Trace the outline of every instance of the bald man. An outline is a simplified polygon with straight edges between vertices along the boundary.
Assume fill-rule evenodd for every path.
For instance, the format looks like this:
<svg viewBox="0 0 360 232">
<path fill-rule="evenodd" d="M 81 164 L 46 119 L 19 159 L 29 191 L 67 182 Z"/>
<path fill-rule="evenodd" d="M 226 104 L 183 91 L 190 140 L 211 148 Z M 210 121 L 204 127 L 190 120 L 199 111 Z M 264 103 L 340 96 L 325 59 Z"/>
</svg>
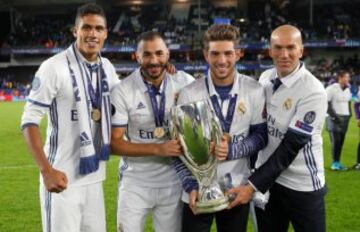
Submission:
<svg viewBox="0 0 360 232">
<path fill-rule="evenodd" d="M 290 221 L 296 231 L 316 232 L 325 231 L 325 208 L 324 204 L 325 186 L 321 130 L 323 126 L 327 109 L 327 99 L 325 90 L 319 80 L 308 71 L 300 60 L 303 54 L 303 45 L 300 31 L 296 27 L 289 25 L 284 25 L 275 29 L 271 34 L 269 54 L 273 61 L 275 67 L 262 73 L 259 81 L 265 88 L 266 98 L 268 137 L 268 145 L 259 153 L 255 172 L 250 176 L 247 184 L 229 191 L 241 195 L 236 200 L 246 204 L 251 199 L 254 192 L 259 190 L 262 194 L 269 190 L 270 198 L 264 210 L 257 208 L 258 226 L 260 231 L 274 231 L 278 232 L 287 231 Z M 236 204 L 240 202 L 232 202 Z"/>
</svg>

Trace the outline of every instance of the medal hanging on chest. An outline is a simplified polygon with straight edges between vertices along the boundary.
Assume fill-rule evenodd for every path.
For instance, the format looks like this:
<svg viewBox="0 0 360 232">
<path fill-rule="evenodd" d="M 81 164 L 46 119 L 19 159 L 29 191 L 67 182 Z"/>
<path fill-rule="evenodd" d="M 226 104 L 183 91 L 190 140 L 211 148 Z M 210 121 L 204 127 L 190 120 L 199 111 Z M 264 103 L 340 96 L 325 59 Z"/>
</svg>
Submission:
<svg viewBox="0 0 360 232">
<path fill-rule="evenodd" d="M 226 116 L 223 115 L 221 106 L 220 105 L 218 101 L 218 97 L 214 94 L 215 95 L 210 96 L 210 99 L 216 115 L 218 118 L 220 122 L 224 134 L 223 134 L 227 139 L 229 143 L 231 140 L 230 130 L 232 121 L 233 121 L 234 114 L 237 101 L 237 94 L 231 97 L 230 95 L 230 99 L 229 102 Z M 205 80 L 205 81 L 208 92 L 210 94 L 209 86 L 207 76 Z"/>
<path fill-rule="evenodd" d="M 165 137 L 166 133 L 166 132 L 163 126 L 164 122 L 165 114 L 166 96 L 165 94 L 167 83 L 167 78 L 165 77 L 163 81 L 163 88 L 161 92 L 159 93 L 149 84 L 144 81 L 145 84 L 148 90 L 148 92 L 150 99 L 151 104 L 154 117 L 155 126 L 156 126 L 155 130 L 153 132 L 154 137 L 159 139 Z M 156 96 L 158 94 L 160 94 L 160 103 L 159 105 Z"/>
<path fill-rule="evenodd" d="M 92 109 L 91 114 L 92 121 L 93 120 L 97 122 L 99 122 L 101 118 L 101 111 L 98 109 Z"/>
<path fill-rule="evenodd" d="M 90 98 L 92 108 L 91 113 L 91 119 L 95 121 L 96 122 L 100 122 L 101 118 L 101 108 L 100 97 L 101 93 L 100 92 L 100 88 L 98 74 L 98 69 L 99 69 L 98 65 L 87 65 L 90 73 L 90 75 L 87 74 L 88 90 Z M 92 75 L 92 73 L 96 73 L 97 74 L 95 78 L 96 78 L 96 87 L 97 85 L 96 91 L 94 88 L 91 81 Z"/>
</svg>

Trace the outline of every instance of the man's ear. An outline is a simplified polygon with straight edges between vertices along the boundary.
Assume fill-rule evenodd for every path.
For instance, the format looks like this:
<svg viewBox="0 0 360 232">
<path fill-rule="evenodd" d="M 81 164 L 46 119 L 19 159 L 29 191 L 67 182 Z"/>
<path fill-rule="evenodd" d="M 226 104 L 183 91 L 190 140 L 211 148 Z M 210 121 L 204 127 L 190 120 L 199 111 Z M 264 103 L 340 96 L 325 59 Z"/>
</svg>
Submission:
<svg viewBox="0 0 360 232">
<path fill-rule="evenodd" d="M 242 57 L 243 59 L 244 54 L 245 54 L 243 50 L 241 49 L 236 49 L 235 51 L 237 60 L 241 59 Z"/>
<path fill-rule="evenodd" d="M 139 52 L 137 51 L 136 50 L 135 55 L 136 59 L 139 64 L 141 64 L 141 57 Z"/>
<path fill-rule="evenodd" d="M 72 29 L 72 33 L 75 38 L 77 38 L 77 28 L 75 25 Z"/>
<path fill-rule="evenodd" d="M 208 50 L 204 49 L 203 48 L 203 54 L 204 58 L 208 63 Z"/>
</svg>

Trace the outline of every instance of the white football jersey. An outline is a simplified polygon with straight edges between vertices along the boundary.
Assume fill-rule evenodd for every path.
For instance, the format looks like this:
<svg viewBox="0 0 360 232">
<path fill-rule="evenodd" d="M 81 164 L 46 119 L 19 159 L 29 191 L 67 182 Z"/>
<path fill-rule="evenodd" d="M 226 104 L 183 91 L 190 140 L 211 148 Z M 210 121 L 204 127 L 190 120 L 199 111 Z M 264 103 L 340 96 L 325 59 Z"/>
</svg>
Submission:
<svg viewBox="0 0 360 232">
<path fill-rule="evenodd" d="M 331 85 L 330 85 L 326 88 L 327 98 L 328 102 L 331 102 L 331 104 L 336 114 L 344 116 L 346 116 L 350 115 L 349 108 L 349 101 L 351 101 L 351 97 L 352 97 L 350 90 L 351 89 L 347 87 L 344 91 L 341 87 L 339 83 L 335 83 Z"/>
<path fill-rule="evenodd" d="M 286 77 L 281 78 L 282 84 L 274 93 L 272 81 L 276 78 L 277 74 L 274 68 L 267 70 L 261 74 L 259 81 L 265 88 L 268 131 L 268 145 L 259 153 L 256 167 L 260 166 L 272 155 L 283 139 L 288 129 L 292 129 L 301 133 L 311 135 L 311 140 L 298 153 L 296 157 L 287 169 L 283 171 L 276 181 L 278 183 L 288 188 L 299 191 L 312 191 L 321 189 L 325 184 L 322 140 L 321 133 L 327 109 L 327 102 L 325 89 L 319 80 L 317 79 L 306 69 L 304 63 L 298 69 Z"/>
<path fill-rule="evenodd" d="M 74 96 L 72 82 L 66 57 L 66 50 L 43 62 L 36 73 L 28 99 L 24 109 L 21 122 L 22 128 L 30 124 L 39 125 L 41 120 L 46 113 L 48 116 L 48 123 L 44 151 L 51 165 L 66 174 L 70 185 L 76 186 L 98 182 L 105 179 L 105 162 L 100 162 L 99 169 L 95 172 L 85 175 L 79 175 L 80 153 L 79 129 L 78 120 L 78 114 Z M 104 70 L 107 75 L 110 90 L 119 80 L 114 67 L 107 58 L 101 58 Z M 92 131 L 98 131 L 94 123 L 92 123 Z M 84 62 L 84 58 L 80 56 L 80 63 Z"/>
<path fill-rule="evenodd" d="M 229 132 L 233 143 L 237 143 L 247 137 L 249 133 L 250 125 L 256 125 L 266 122 L 263 112 L 264 111 L 265 99 L 263 87 L 253 78 L 237 73 L 236 73 L 233 85 L 229 93 L 232 97 L 237 93 L 237 98 L 234 115 Z M 220 105 L 221 105 L 222 114 L 226 116 L 230 100 L 228 98 L 221 103 L 220 97 L 216 91 L 213 83 L 210 77 L 206 77 L 208 81 L 209 91 L 207 90 L 205 78 L 198 79 L 193 83 L 181 90 L 177 104 L 183 104 L 208 99 L 213 95 L 216 95 Z M 219 182 L 223 182 L 229 175 L 231 176 L 232 184 L 234 187 L 246 183 L 250 173 L 250 165 L 249 157 L 244 157 L 239 159 L 233 160 L 220 161 L 217 170 L 217 177 Z M 188 202 L 188 195 L 184 190 L 182 199 L 184 202 Z"/>
<path fill-rule="evenodd" d="M 117 85 L 111 93 L 111 101 L 114 106 L 116 111 L 112 118 L 112 127 L 127 127 L 127 136 L 130 142 L 135 143 L 162 143 L 166 141 L 166 138 L 159 139 L 154 136 L 155 122 L 151 103 L 147 88 L 144 82 L 139 69 L 137 69 L 129 76 L 122 81 L 121 85 Z M 130 184 L 156 188 L 166 187 L 181 183 L 174 169 L 170 164 L 170 158 L 158 156 L 138 157 L 132 157 L 122 156 L 119 170 L 120 174 L 120 180 L 122 184 Z M 187 85 L 193 81 L 193 77 L 179 70 L 175 75 L 166 74 L 167 84 L 165 94 L 166 98 L 165 107 L 165 114 L 164 125 L 165 129 L 169 129 L 170 111 L 181 88 Z M 159 88 L 161 92 L 164 87 L 164 80 Z M 160 95 L 156 99 L 160 102 Z"/>
</svg>

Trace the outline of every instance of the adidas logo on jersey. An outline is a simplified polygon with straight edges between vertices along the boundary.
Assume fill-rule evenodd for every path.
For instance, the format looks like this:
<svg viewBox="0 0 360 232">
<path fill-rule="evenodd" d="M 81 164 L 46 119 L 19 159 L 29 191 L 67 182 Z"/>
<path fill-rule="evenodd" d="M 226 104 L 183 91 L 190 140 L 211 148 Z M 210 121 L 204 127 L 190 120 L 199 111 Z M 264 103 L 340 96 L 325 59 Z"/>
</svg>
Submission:
<svg viewBox="0 0 360 232">
<path fill-rule="evenodd" d="M 145 108 L 145 105 L 141 102 L 140 102 L 137 107 L 136 109 L 140 109 Z"/>
<path fill-rule="evenodd" d="M 81 146 L 85 146 L 91 144 L 91 142 L 88 136 L 85 132 L 82 132 L 80 135 L 80 140 Z"/>
</svg>

